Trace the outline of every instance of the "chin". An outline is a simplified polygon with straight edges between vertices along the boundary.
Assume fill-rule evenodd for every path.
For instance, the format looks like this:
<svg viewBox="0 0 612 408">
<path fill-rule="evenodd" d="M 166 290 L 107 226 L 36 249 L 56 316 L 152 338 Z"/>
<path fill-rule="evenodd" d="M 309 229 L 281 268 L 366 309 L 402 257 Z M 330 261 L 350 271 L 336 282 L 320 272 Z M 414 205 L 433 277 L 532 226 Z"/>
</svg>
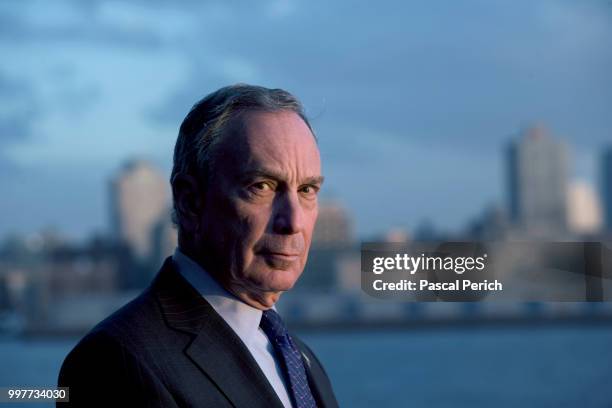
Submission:
<svg viewBox="0 0 612 408">
<path fill-rule="evenodd" d="M 250 271 L 246 271 L 245 275 L 250 277 L 251 282 L 255 284 L 260 290 L 277 292 L 290 290 L 294 285 L 300 276 L 303 270 L 302 262 L 271 264 L 264 259 L 256 259 L 250 266 Z"/>
<path fill-rule="evenodd" d="M 301 274 L 301 273 L 294 270 L 287 270 L 269 269 L 261 275 L 261 279 L 259 282 L 259 286 L 265 290 L 270 291 L 289 291 L 294 285 Z"/>
</svg>

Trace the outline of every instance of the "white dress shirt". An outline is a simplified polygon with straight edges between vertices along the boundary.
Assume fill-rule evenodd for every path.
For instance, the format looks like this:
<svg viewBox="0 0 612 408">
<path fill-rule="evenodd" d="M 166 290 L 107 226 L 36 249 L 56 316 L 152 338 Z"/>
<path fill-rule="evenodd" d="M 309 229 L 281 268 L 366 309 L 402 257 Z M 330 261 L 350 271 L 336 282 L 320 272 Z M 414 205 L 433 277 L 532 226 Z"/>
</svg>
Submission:
<svg viewBox="0 0 612 408">
<path fill-rule="evenodd" d="M 262 311 L 251 306 L 242 301 L 227 291 L 198 264 L 186 255 L 176 248 L 173 256 L 173 260 L 177 266 L 180 273 L 203 297 L 225 321 L 233 330 L 246 346 L 272 386 L 281 401 L 286 408 L 292 407 L 280 364 L 276 359 L 272 345 L 263 331 L 259 326 L 262 316 Z"/>
</svg>

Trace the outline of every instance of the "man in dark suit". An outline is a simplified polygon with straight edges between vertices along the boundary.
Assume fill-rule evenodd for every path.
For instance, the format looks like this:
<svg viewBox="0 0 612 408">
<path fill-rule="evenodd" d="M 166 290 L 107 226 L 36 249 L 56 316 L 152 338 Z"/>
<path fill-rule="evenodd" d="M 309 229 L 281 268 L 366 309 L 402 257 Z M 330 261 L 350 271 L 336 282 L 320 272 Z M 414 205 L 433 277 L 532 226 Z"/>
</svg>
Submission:
<svg viewBox="0 0 612 408">
<path fill-rule="evenodd" d="M 59 386 L 69 387 L 70 402 L 61 406 L 199 407 L 337 407 L 329 379 L 314 353 L 296 337 L 289 334 L 274 307 L 281 294 L 292 288 L 305 266 L 317 213 L 317 197 L 322 181 L 319 153 L 315 137 L 298 100 L 286 91 L 246 85 L 224 87 L 209 95 L 195 105 L 182 123 L 174 152 L 174 164 L 171 179 L 175 219 L 179 234 L 179 244 L 173 256 L 167 259 L 153 282 L 142 294 L 99 324 L 79 342 L 64 361 L 59 377 Z"/>
</svg>

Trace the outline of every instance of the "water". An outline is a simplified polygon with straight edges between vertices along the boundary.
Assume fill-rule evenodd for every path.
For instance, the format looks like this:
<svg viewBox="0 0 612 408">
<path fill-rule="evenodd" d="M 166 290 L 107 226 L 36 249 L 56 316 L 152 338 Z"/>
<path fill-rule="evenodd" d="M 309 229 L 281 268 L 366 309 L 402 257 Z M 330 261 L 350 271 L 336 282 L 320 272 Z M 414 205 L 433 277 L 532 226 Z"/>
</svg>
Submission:
<svg viewBox="0 0 612 408">
<path fill-rule="evenodd" d="M 300 334 L 322 360 L 332 381 L 341 406 L 346 407 L 568 407 L 612 407 L 612 327 L 556 327 L 530 328 L 493 328 L 439 329 L 412 331 L 305 332 Z M 76 343 L 76 339 L 68 340 L 38 340 L 34 341 L 0 340 L 0 386 L 55 386 L 58 369 L 65 355 Z M 23 406 L 44 406 L 37 404 L 28 404 Z"/>
<path fill-rule="evenodd" d="M 443 330 L 412 332 L 383 332 L 307 335 L 303 336 L 324 363 L 342 406 L 351 407 L 606 407 L 612 406 L 612 328 L 527 328 Z"/>
</svg>

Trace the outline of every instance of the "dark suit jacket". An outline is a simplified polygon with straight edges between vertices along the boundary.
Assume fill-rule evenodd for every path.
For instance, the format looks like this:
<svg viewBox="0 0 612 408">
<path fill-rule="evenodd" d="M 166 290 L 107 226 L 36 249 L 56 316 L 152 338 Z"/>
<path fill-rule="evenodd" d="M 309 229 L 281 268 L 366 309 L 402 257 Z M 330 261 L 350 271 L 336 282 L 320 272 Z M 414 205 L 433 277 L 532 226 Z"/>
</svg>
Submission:
<svg viewBox="0 0 612 408">
<path fill-rule="evenodd" d="M 80 341 L 65 359 L 58 380 L 59 386 L 69 387 L 70 403 L 58 403 L 58 406 L 89 407 L 94 406 L 117 407 L 121 406 L 140 407 L 283 407 L 271 385 L 242 341 L 195 289 L 179 273 L 169 257 L 152 283 L 142 294 L 100 323 Z M 322 366 L 311 350 L 297 338 L 292 336 L 303 354 L 310 386 L 319 407 L 338 407 L 330 382 Z"/>
</svg>

